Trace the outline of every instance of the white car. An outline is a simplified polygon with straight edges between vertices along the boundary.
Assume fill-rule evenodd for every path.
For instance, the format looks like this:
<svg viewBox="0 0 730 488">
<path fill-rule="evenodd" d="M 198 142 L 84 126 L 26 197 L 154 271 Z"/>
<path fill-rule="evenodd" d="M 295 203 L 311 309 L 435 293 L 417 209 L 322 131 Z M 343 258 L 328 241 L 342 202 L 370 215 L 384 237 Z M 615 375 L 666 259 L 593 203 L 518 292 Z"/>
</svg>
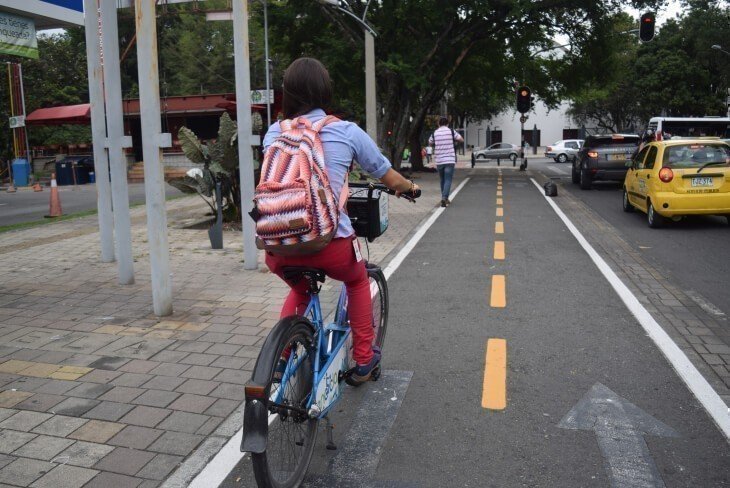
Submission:
<svg viewBox="0 0 730 488">
<path fill-rule="evenodd" d="M 577 155 L 585 140 L 577 139 L 567 139 L 558 141 L 547 147 L 545 155 L 548 157 L 552 158 L 557 162 L 564 163 L 575 158 Z"/>
</svg>

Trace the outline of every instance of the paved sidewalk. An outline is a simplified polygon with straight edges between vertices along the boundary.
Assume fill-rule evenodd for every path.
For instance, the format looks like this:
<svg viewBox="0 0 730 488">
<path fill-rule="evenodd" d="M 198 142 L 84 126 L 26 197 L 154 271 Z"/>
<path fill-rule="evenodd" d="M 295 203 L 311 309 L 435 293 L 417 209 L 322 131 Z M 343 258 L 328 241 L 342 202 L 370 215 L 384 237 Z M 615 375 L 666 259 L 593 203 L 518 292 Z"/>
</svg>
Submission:
<svg viewBox="0 0 730 488">
<path fill-rule="evenodd" d="M 240 232 L 225 232 L 225 250 L 211 251 L 206 231 L 178 228 L 203 215 L 207 206 L 196 196 L 167 202 L 175 314 L 160 319 L 152 314 L 144 206 L 131 210 L 136 285 L 117 285 L 115 263 L 100 263 L 96 217 L 88 217 L 0 235 L 0 486 L 67 487 L 157 487 L 203 443 L 214 435 L 226 439 L 240 427 L 237 417 L 244 389 L 264 337 L 277 320 L 287 287 L 261 263 L 257 271 L 243 271 Z M 439 199 L 437 174 L 416 174 L 425 196 L 416 204 L 390 198 L 390 230 L 370 247 L 371 260 L 382 263 L 432 210 Z M 323 303 L 332 305 L 340 285 L 330 281 L 324 286 Z M 459 171 L 455 186 L 467 173 Z M 209 449 L 204 455 L 210 457 L 217 451 Z M 185 476 L 197 474 L 188 468 Z"/>
</svg>

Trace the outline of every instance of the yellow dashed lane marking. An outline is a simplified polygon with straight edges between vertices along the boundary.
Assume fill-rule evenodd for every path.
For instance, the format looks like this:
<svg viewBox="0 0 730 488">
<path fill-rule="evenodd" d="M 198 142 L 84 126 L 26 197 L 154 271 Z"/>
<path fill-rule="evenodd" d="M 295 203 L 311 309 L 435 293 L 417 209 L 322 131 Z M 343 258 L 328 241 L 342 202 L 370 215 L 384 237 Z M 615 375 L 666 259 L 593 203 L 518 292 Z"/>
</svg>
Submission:
<svg viewBox="0 0 730 488">
<path fill-rule="evenodd" d="M 497 191 L 497 196 L 499 197 L 503 196 L 502 191 L 500 190 Z"/>
<path fill-rule="evenodd" d="M 495 308 L 502 308 L 506 307 L 506 296 L 505 275 L 494 275 L 492 278 L 491 292 L 490 301 L 490 305 Z"/>
<path fill-rule="evenodd" d="M 495 241 L 494 250 L 494 259 L 497 260 L 504 260 L 505 258 L 505 245 L 504 241 Z"/>
<path fill-rule="evenodd" d="M 502 207 L 498 207 L 497 209 L 496 207 L 496 216 L 499 217 L 503 217 L 504 213 L 503 214 L 503 209 Z"/>
<path fill-rule="evenodd" d="M 500 221 L 495 223 L 495 233 L 498 234 L 503 234 L 504 232 L 504 226 L 503 222 Z"/>
<path fill-rule="evenodd" d="M 481 404 L 483 408 L 494 410 L 504 410 L 506 407 L 506 360 L 507 356 L 505 339 L 491 338 L 486 342 L 485 369 L 483 381 L 483 391 Z"/>
<path fill-rule="evenodd" d="M 497 198 L 496 200 L 496 204 L 499 205 L 503 205 L 503 199 L 501 198 Z"/>
</svg>

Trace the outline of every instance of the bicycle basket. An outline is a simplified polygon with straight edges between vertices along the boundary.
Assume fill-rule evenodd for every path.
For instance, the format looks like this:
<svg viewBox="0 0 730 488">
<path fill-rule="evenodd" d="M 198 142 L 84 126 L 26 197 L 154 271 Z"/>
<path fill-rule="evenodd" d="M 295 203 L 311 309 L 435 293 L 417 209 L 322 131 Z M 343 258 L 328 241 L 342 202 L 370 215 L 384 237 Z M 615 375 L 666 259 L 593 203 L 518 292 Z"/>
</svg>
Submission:
<svg viewBox="0 0 730 488">
<path fill-rule="evenodd" d="M 388 211 L 388 193 L 371 187 L 370 185 L 361 183 L 350 183 L 350 195 L 347 202 L 347 212 L 352 222 L 355 232 L 358 237 L 365 237 L 370 243 L 384 233 L 388 227 L 389 222 Z"/>
</svg>

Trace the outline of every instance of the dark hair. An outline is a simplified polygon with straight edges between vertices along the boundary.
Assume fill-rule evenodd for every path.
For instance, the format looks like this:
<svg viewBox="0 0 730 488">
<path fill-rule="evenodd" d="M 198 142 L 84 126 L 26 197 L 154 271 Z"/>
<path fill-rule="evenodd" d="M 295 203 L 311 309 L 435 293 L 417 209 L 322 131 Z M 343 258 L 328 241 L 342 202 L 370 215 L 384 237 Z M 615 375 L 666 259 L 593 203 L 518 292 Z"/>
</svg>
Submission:
<svg viewBox="0 0 730 488">
<path fill-rule="evenodd" d="M 442 115 L 439 119 L 439 126 L 444 126 L 448 124 L 448 120 L 447 117 L 443 116 Z"/>
<path fill-rule="evenodd" d="M 332 87 L 328 71 L 322 63 L 316 59 L 303 57 L 292 62 L 286 70 L 283 77 L 283 107 L 284 117 L 288 119 L 305 114 L 316 108 L 328 110 L 332 97 Z"/>
</svg>

